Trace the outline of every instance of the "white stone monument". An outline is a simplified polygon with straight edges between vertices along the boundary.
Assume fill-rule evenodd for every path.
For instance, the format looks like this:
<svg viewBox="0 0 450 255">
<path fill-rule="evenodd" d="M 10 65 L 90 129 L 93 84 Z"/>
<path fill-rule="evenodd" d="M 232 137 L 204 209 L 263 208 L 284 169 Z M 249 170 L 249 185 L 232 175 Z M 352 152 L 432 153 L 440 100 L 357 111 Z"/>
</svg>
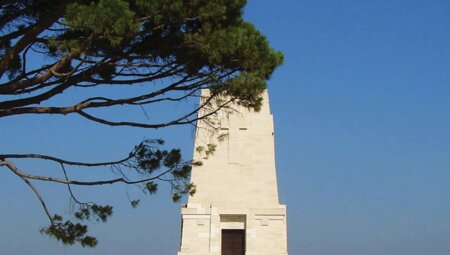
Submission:
<svg viewBox="0 0 450 255">
<path fill-rule="evenodd" d="M 279 205 L 275 165 L 273 117 L 270 112 L 268 94 L 264 91 L 262 108 L 258 113 L 236 104 L 231 107 L 235 110 L 225 109 L 221 110 L 208 122 L 199 121 L 196 132 L 194 160 L 200 161 L 204 164 L 193 168 L 191 180 L 197 187 L 197 192 L 193 197 L 189 197 L 187 205 L 182 208 L 182 231 L 180 255 L 287 255 L 286 205 Z M 207 156 L 208 144 L 216 144 L 215 153 Z M 203 116 L 208 113 L 207 109 L 198 113 Z M 203 91 L 204 96 L 208 91 Z"/>
</svg>

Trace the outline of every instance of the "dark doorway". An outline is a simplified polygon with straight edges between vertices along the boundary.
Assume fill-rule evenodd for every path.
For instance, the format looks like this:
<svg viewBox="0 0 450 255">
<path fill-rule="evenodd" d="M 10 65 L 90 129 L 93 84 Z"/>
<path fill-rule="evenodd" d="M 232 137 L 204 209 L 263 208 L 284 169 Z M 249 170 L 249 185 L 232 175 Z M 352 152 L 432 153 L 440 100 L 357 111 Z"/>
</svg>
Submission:
<svg viewBox="0 0 450 255">
<path fill-rule="evenodd" d="M 222 229 L 222 255 L 245 255 L 245 230 L 237 230 L 233 229 L 233 230 L 224 229 L 223 231 Z"/>
</svg>

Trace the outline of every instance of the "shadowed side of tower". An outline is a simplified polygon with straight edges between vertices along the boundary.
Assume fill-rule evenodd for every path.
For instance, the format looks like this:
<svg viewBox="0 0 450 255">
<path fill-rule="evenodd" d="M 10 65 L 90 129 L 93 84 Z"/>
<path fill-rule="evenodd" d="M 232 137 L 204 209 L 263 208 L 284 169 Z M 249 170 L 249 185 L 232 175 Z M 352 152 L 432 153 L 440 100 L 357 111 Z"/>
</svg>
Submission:
<svg viewBox="0 0 450 255">
<path fill-rule="evenodd" d="M 273 117 L 270 112 L 268 94 L 264 92 L 262 109 L 258 112 L 234 104 L 229 108 L 220 110 L 205 121 L 199 121 L 197 125 L 195 144 L 194 160 L 201 161 L 204 165 L 193 168 L 191 181 L 196 185 L 197 191 L 195 195 L 189 198 L 188 204 L 182 210 L 182 231 L 181 250 L 177 255 L 204 255 L 208 254 L 237 255 L 287 255 L 286 206 L 279 205 L 275 165 Z M 209 114 L 208 110 L 201 110 L 200 117 Z M 215 146 L 214 154 L 207 152 Z M 201 94 L 205 95 L 209 92 L 204 90 Z"/>
</svg>

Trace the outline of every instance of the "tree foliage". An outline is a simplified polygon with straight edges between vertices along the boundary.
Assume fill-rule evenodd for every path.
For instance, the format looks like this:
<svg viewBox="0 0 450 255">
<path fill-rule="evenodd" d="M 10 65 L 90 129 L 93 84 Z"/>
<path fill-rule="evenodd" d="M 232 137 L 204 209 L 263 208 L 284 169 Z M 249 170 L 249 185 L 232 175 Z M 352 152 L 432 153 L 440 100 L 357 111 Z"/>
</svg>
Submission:
<svg viewBox="0 0 450 255">
<path fill-rule="evenodd" d="M 253 25 L 243 20 L 242 15 L 245 0 L 31 0 L 15 1 L 5 0 L 0 2 L 0 119 L 25 114 L 77 115 L 89 121 L 111 126 L 129 126 L 145 128 L 155 128 L 194 123 L 199 120 L 196 113 L 201 109 L 208 108 L 211 115 L 232 101 L 258 111 L 261 101 L 260 94 L 266 87 L 266 81 L 282 60 L 282 54 L 271 49 L 266 39 Z M 94 163 L 67 160 L 41 154 L 0 154 L 0 165 L 9 169 L 30 187 L 40 201 L 50 221 L 50 226 L 41 231 L 67 244 L 79 243 L 84 246 L 93 247 L 98 243 L 95 238 L 87 235 L 87 226 L 67 220 L 50 213 L 44 200 L 32 182 L 45 182 L 66 185 L 73 200 L 79 207 L 73 212 L 77 221 L 93 219 L 104 222 L 114 212 L 111 206 L 79 201 L 70 186 L 93 186 L 118 183 L 139 184 L 143 192 L 151 194 L 156 193 L 159 183 L 169 183 L 172 190 L 174 202 L 186 194 L 194 194 L 195 186 L 188 181 L 192 165 L 201 163 L 182 160 L 180 151 L 176 149 L 163 150 L 161 140 L 146 140 L 140 144 L 124 159 L 112 162 Z M 196 106 L 168 120 L 150 119 L 146 121 L 112 120 L 101 114 L 103 109 L 115 109 L 119 107 L 143 107 L 147 110 L 154 110 L 159 105 L 199 97 L 201 89 L 208 89 L 212 92 Z M 13 160 L 21 158 L 51 161 L 58 165 L 64 173 L 64 179 L 49 176 L 33 175 L 17 167 Z M 120 177 L 106 180 L 79 181 L 70 179 L 65 166 L 92 167 L 107 166 Z M 92 96 L 96 91 L 123 86 L 143 86 L 142 92 L 131 96 L 108 97 L 104 95 Z M 62 94 L 71 96 L 76 91 L 85 97 L 73 102 L 57 100 Z M 134 208 L 139 204 L 139 200 L 130 202 Z"/>
</svg>

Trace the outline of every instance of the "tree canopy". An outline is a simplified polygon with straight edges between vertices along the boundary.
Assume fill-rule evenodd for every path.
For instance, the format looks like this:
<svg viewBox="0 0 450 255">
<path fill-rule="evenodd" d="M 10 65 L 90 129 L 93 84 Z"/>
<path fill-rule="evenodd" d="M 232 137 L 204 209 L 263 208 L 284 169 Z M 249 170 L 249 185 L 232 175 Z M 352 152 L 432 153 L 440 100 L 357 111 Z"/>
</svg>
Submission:
<svg viewBox="0 0 450 255">
<path fill-rule="evenodd" d="M 266 83 L 277 66 L 282 63 L 282 54 L 272 49 L 267 40 L 253 25 L 243 20 L 242 16 L 245 0 L 29 0 L 15 1 L 5 0 L 0 2 L 0 119 L 25 114 L 39 116 L 43 114 L 77 115 L 87 120 L 109 126 L 128 126 L 144 128 L 160 128 L 173 125 L 194 124 L 198 120 L 197 113 L 200 109 L 208 107 L 211 114 L 233 102 L 258 110 L 261 103 L 260 93 L 266 88 Z M 195 185 L 188 183 L 192 164 L 202 164 L 182 159 L 179 149 L 162 149 L 163 140 L 146 140 L 139 144 L 125 158 L 110 162 L 90 163 L 69 160 L 41 154 L 0 154 L 0 165 L 10 170 L 28 185 L 42 204 L 51 224 L 41 232 L 52 236 L 66 244 L 79 243 L 84 246 L 92 247 L 97 244 L 97 238 L 87 235 L 87 227 L 83 221 L 93 218 L 99 221 L 106 221 L 113 211 L 113 206 L 79 201 L 70 186 L 92 186 L 118 183 L 139 184 L 144 192 L 152 194 L 156 192 L 159 183 L 168 183 L 172 189 L 174 201 L 178 200 L 182 195 L 195 193 Z M 178 112 L 178 116 L 163 120 L 150 118 L 140 121 L 128 120 L 125 115 L 120 121 L 110 119 L 102 114 L 102 109 L 116 109 L 120 107 L 144 107 L 148 111 L 157 111 L 157 105 L 191 99 L 199 101 L 200 89 L 208 89 L 212 92 L 195 107 Z M 66 220 L 48 210 L 45 200 L 32 183 L 37 181 L 66 185 L 73 200 L 78 206 L 74 213 L 77 222 Z M 106 180 L 79 181 L 68 178 L 66 166 L 93 167 L 108 167 L 117 177 Z M 55 162 L 66 178 L 32 174 L 16 165 L 13 160 L 22 158 Z M 112 97 L 102 94 L 107 88 L 140 86 L 144 89 L 133 95 Z M 76 94 L 72 102 L 57 100 L 61 95 Z M 134 200 L 131 205 L 136 207 L 139 201 Z"/>
</svg>

